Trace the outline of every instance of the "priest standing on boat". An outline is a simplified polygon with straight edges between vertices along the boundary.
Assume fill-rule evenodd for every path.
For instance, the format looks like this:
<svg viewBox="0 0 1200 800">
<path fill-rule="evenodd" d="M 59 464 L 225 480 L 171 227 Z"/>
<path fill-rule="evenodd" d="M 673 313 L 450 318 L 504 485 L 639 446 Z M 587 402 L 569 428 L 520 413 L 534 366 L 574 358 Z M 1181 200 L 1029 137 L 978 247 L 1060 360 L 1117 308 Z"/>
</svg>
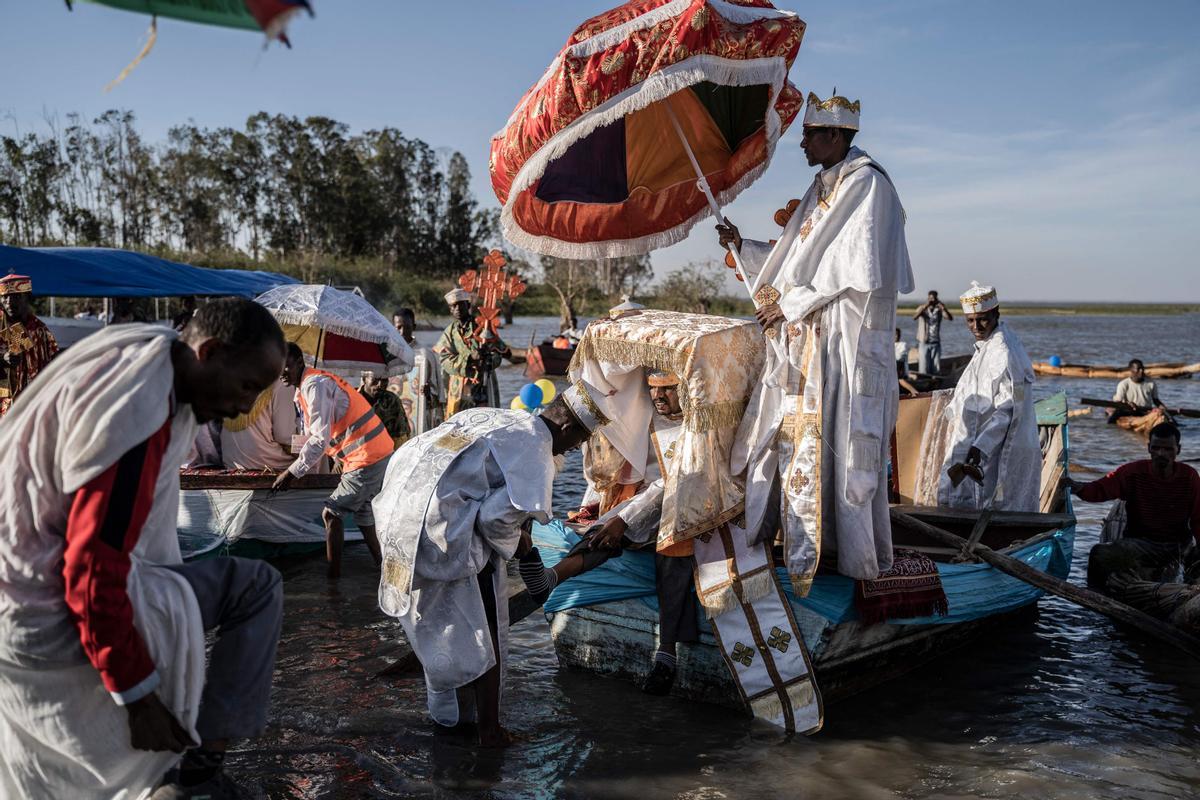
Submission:
<svg viewBox="0 0 1200 800">
<path fill-rule="evenodd" d="M 1042 458 L 1032 391 L 1034 376 L 1032 364 L 1018 337 L 1001 319 L 996 289 L 976 283 L 960 298 L 968 328 L 976 340 L 974 354 L 953 391 L 953 398 L 944 411 L 951 433 L 939 480 L 938 505 L 977 510 L 986 509 L 1035 512 L 1039 509 Z"/>
<path fill-rule="evenodd" d="M 822 167 L 775 245 L 744 239 L 730 222 L 717 226 L 721 244 L 739 248 L 769 348 L 763 378 L 748 406 L 733 455 L 733 471 L 747 469 L 746 508 L 748 531 L 760 530 L 769 503 L 776 502 L 770 488 L 777 479 L 782 488 L 782 515 L 788 568 L 797 594 L 808 594 L 824 544 L 836 544 L 838 571 L 856 579 L 873 579 L 892 565 L 892 549 L 886 478 L 889 444 L 899 405 L 893 347 L 897 294 L 914 288 L 904 229 L 904 212 L 891 178 L 875 160 L 851 143 L 859 129 L 860 103 L 835 94 L 824 101 L 809 93 L 801 143 L 810 165 Z"/>
</svg>

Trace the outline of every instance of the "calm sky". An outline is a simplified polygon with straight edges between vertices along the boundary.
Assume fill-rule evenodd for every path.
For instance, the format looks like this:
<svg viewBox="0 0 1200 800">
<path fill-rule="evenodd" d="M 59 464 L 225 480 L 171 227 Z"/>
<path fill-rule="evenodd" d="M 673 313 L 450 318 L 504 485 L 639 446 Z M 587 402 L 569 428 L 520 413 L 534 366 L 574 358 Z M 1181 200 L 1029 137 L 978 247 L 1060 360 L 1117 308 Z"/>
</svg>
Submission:
<svg viewBox="0 0 1200 800">
<path fill-rule="evenodd" d="M 892 174 L 908 214 L 907 233 L 918 285 L 954 297 L 974 279 L 995 284 L 1003 297 L 1026 300 L 1200 301 L 1200 79 L 1200 2 L 1176 0 L 1137 4 L 1080 0 L 1030 2 L 944 1 L 802 3 L 782 0 L 777 5 L 799 13 L 809 26 L 791 80 L 804 91 L 839 92 L 863 100 L 862 131 L 856 141 Z M 79 1 L 70 13 L 60 0 L 0 0 L 0 131 L 44 127 L 46 117 L 77 111 L 90 118 L 113 106 L 135 111 L 146 138 L 161 140 L 170 125 L 190 119 L 203 126 L 240 125 L 253 111 L 332 116 L 358 130 L 386 125 L 468 156 L 477 198 L 495 206 L 487 175 L 488 141 L 580 21 L 613 5 L 616 0 L 462 0 L 430 3 L 413 0 L 313 0 L 318 16 L 292 25 L 293 50 L 262 49 L 256 34 L 160 20 L 157 47 L 127 80 L 107 95 L 101 90 L 137 53 L 150 18 Z M 726 211 L 748 237 L 775 237 L 774 210 L 806 190 L 813 172 L 803 160 L 798 125 L 782 139 L 769 172 Z M 654 254 L 659 273 L 685 262 L 722 256 L 707 222 L 685 242 Z"/>
</svg>

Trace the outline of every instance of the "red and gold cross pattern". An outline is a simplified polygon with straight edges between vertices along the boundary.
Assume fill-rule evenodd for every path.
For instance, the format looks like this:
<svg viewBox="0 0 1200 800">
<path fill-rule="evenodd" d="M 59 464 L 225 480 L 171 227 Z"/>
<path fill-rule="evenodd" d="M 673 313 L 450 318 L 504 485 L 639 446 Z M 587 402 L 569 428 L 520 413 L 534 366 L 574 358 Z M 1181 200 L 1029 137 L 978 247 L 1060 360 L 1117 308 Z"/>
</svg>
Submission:
<svg viewBox="0 0 1200 800">
<path fill-rule="evenodd" d="M 508 263 L 503 254 L 498 250 L 491 250 L 483 260 L 483 271 L 467 270 L 458 281 L 461 288 L 473 294 L 478 293 L 476 325 L 473 336 L 477 341 L 483 342 L 496 338 L 499 325 L 499 304 L 507 296 L 511 301 L 526 291 L 526 286 L 517 273 L 509 274 L 504 269 Z"/>
</svg>

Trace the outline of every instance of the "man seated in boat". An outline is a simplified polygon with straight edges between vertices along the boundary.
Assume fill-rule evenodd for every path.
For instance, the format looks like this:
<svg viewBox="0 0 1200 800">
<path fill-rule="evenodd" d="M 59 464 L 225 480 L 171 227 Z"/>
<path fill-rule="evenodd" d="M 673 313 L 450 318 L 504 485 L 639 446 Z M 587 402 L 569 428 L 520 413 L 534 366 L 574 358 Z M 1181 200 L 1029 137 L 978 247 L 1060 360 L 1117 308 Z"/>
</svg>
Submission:
<svg viewBox="0 0 1200 800">
<path fill-rule="evenodd" d="M 1113 402 L 1125 404 L 1125 408 L 1114 409 L 1107 419 L 1110 424 L 1125 416 L 1142 416 L 1154 409 L 1166 409 L 1159 396 L 1155 382 L 1146 377 L 1144 365 L 1140 359 L 1131 359 L 1128 365 L 1128 376 L 1120 381 L 1113 397 Z"/>
<path fill-rule="evenodd" d="M 1126 502 L 1127 523 L 1124 536 L 1115 542 L 1095 545 L 1089 553 L 1088 586 L 1101 591 L 1110 591 L 1110 577 L 1126 572 L 1148 580 L 1160 579 L 1164 571 L 1173 572 L 1194 540 L 1200 542 L 1200 476 L 1195 469 L 1177 460 L 1181 449 L 1180 429 L 1170 423 L 1162 423 L 1151 430 L 1148 450 L 1150 458 L 1126 464 L 1101 479 L 1088 483 L 1065 479 L 1074 495 L 1087 502 L 1102 502 L 1120 499 Z"/>
<path fill-rule="evenodd" d="M 477 716 L 480 744 L 501 747 L 510 741 L 500 723 L 499 709 L 507 636 L 506 560 L 531 548 L 527 532 L 532 520 L 549 521 L 557 457 L 581 445 L 607 418 L 602 407 L 606 398 L 597 390 L 581 382 L 558 395 L 539 416 L 520 411 L 487 408 L 469 409 L 406 443 L 395 453 L 375 505 L 384 557 L 378 599 L 382 612 L 399 619 L 407 638 L 425 671 L 429 712 L 437 724 L 451 728 L 467 720 L 472 706 Z M 543 585 L 529 585 L 531 593 L 543 593 Z M 545 578 L 539 559 L 535 578 Z"/>
<path fill-rule="evenodd" d="M 953 392 L 945 413 L 952 428 L 939 480 L 938 505 L 976 510 L 991 509 L 1036 512 L 1039 505 L 1042 458 L 1032 391 L 1034 374 L 1031 362 L 1015 332 L 1002 321 L 996 289 L 973 282 L 973 287 L 960 297 L 968 328 L 976 340 L 974 353 Z"/>
<path fill-rule="evenodd" d="M 670 371 L 649 370 L 645 378 L 655 413 L 651 421 L 651 443 L 653 452 L 647 460 L 644 482 L 632 498 L 613 509 L 590 536 L 589 544 L 592 549 L 603 551 L 618 547 L 623 543 L 638 547 L 654 544 L 659 527 L 664 489 L 664 479 L 676 454 L 676 445 L 682 425 L 683 414 L 678 395 L 679 377 Z M 662 696 L 669 693 L 676 675 L 676 643 L 698 641 L 698 609 L 693 587 L 693 547 L 690 539 L 655 553 L 656 590 L 659 606 L 659 643 L 652 668 L 643 686 L 645 693 Z"/>
</svg>

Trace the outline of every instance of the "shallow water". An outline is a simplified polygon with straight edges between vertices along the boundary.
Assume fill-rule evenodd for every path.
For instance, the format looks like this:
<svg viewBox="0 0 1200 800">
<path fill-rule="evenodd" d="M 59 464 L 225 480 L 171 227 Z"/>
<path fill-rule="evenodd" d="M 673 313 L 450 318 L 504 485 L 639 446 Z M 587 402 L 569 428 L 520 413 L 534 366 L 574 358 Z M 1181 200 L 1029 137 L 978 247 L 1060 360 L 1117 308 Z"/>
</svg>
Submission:
<svg viewBox="0 0 1200 800">
<path fill-rule="evenodd" d="M 329 585 L 317 559 L 284 562 L 286 615 L 275 683 L 270 730 L 263 739 L 231 755 L 228 768 L 256 796 L 279 798 L 431 797 L 436 798 L 760 798 L 1175 798 L 1200 796 L 1200 670 L 1188 659 L 1112 625 L 1107 619 L 1054 598 L 1041 600 L 1038 612 L 896 681 L 827 708 L 825 729 L 813 738 L 791 740 L 728 709 L 642 695 L 633 685 L 558 668 L 545 620 L 539 614 L 513 627 L 504 720 L 519 742 L 501 754 L 481 753 L 457 740 L 436 737 L 424 713 L 424 688 L 419 673 L 399 678 L 374 678 L 397 653 L 396 627 L 375 606 L 376 575 L 362 547 L 351 547 L 341 584 Z M 1164 317 L 1019 316 L 1011 321 L 1035 361 L 1057 353 L 1067 362 L 1118 363 L 1135 356 L 1149 361 L 1200 360 L 1200 315 Z M 1071 422 L 1072 462 L 1100 471 L 1142 456 L 1145 446 L 1134 435 L 1107 425 L 1098 414 Z M 1077 504 L 1079 527 L 1072 580 L 1083 583 L 1083 566 L 1106 507 Z M 1111 396 L 1113 381 L 1044 378 L 1037 386 L 1038 397 L 1065 390 L 1073 402 L 1081 396 Z M 1200 380 L 1158 382 L 1167 405 L 1200 408 Z M 583 487 L 577 477 L 565 474 L 554 494 L 560 513 L 577 501 Z M 945 329 L 946 353 L 967 352 L 970 340 L 958 318 Z M 525 381 L 515 367 L 501 372 L 505 400 Z M 514 347 L 526 344 L 533 326 L 520 323 L 505 333 Z M 1200 437 L 1200 423 L 1184 422 L 1185 450 Z M 540 320 L 539 336 L 552 329 L 553 320 Z"/>
</svg>

